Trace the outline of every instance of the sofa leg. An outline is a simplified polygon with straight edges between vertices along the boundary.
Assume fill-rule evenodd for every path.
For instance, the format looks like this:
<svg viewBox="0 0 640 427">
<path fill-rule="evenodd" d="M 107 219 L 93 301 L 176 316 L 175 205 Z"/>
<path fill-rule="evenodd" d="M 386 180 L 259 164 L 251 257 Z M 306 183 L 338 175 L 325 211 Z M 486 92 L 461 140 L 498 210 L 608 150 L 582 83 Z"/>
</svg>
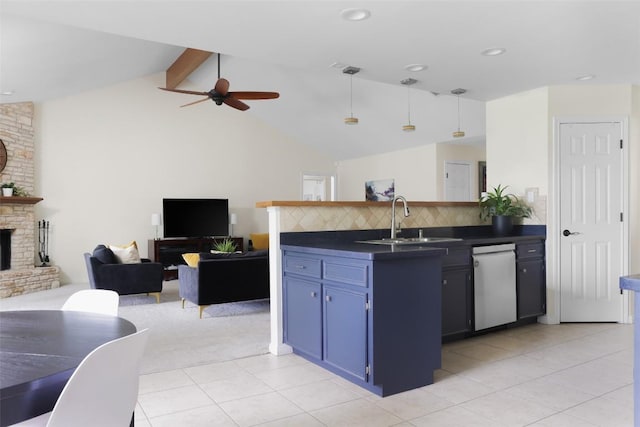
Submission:
<svg viewBox="0 0 640 427">
<path fill-rule="evenodd" d="M 208 307 L 208 305 L 199 305 L 199 318 L 202 319 L 202 316 L 204 309 Z"/>
<path fill-rule="evenodd" d="M 152 293 L 147 293 L 147 295 L 151 295 L 155 296 L 156 300 L 156 301 L 159 305 L 160 301 L 160 293 L 158 292 L 154 292 Z"/>
</svg>

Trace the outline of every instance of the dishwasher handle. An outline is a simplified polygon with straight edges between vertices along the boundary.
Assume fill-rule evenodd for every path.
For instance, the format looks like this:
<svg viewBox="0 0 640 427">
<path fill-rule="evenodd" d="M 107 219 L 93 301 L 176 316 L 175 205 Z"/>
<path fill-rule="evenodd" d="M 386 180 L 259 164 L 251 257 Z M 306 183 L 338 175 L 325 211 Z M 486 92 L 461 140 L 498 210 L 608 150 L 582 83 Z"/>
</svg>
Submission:
<svg viewBox="0 0 640 427">
<path fill-rule="evenodd" d="M 472 252 L 475 256 L 475 254 L 482 254 L 500 252 L 515 251 L 515 244 L 511 243 L 506 244 L 489 245 L 483 246 L 477 246 L 472 248 Z"/>
</svg>

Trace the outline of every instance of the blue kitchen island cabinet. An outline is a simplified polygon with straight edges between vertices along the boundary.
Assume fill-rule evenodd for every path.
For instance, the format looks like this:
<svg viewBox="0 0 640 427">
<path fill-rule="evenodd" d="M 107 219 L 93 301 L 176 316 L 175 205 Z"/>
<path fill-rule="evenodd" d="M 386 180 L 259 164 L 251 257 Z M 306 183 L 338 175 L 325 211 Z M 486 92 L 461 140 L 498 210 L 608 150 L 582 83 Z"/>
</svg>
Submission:
<svg viewBox="0 0 640 427">
<path fill-rule="evenodd" d="M 367 253 L 283 245 L 283 309 L 284 341 L 292 347 L 295 353 L 381 396 L 385 396 L 432 384 L 434 371 L 441 367 L 441 257 L 445 251 L 440 249 L 407 250 L 400 253 Z"/>
<path fill-rule="evenodd" d="M 619 285 L 622 290 L 634 291 L 634 315 L 635 319 L 634 332 L 634 366 L 633 370 L 634 374 L 634 427 L 640 427 L 640 323 L 638 319 L 640 315 L 640 274 L 620 277 L 619 281 Z"/>
</svg>

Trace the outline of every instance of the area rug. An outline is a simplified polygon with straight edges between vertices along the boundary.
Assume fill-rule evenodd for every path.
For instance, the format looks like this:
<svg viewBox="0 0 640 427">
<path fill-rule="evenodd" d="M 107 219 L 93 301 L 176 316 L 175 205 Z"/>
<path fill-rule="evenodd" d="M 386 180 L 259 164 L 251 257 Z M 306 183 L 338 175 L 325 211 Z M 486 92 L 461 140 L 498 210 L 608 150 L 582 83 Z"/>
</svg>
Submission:
<svg viewBox="0 0 640 427">
<path fill-rule="evenodd" d="M 142 373 L 150 373 L 242 358 L 267 353 L 270 336 L 270 323 L 269 300 L 262 300 L 212 305 L 204 310 L 203 319 L 199 318 L 197 306 L 188 302 L 182 307 L 177 288 L 177 281 L 165 282 L 159 305 L 154 297 L 142 295 L 132 296 L 121 296 L 120 301 L 119 315 L 135 324 L 139 330 L 149 328 L 151 332 L 142 367 Z"/>
<path fill-rule="evenodd" d="M 269 299 L 259 300 L 227 303 L 208 306 L 203 312 L 203 318 L 210 317 L 218 317 L 233 316 L 262 313 L 268 313 L 270 308 Z M 120 308 L 132 306 L 144 306 L 157 303 L 154 295 L 136 295 L 120 296 Z M 161 303 L 179 302 L 180 306 L 182 305 L 177 288 L 174 284 L 165 284 L 160 299 Z M 197 306 L 185 300 L 185 310 L 195 310 L 197 313 Z"/>
</svg>

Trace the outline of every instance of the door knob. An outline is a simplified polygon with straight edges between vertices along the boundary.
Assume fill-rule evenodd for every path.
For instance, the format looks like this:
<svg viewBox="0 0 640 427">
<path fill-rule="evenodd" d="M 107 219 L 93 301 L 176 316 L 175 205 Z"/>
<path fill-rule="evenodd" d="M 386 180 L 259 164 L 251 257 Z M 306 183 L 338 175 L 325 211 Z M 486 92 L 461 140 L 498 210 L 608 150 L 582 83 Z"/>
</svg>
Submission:
<svg viewBox="0 0 640 427">
<path fill-rule="evenodd" d="M 567 229 L 565 229 L 562 234 L 565 236 L 574 235 L 582 234 L 579 232 L 572 232 Z"/>
</svg>

